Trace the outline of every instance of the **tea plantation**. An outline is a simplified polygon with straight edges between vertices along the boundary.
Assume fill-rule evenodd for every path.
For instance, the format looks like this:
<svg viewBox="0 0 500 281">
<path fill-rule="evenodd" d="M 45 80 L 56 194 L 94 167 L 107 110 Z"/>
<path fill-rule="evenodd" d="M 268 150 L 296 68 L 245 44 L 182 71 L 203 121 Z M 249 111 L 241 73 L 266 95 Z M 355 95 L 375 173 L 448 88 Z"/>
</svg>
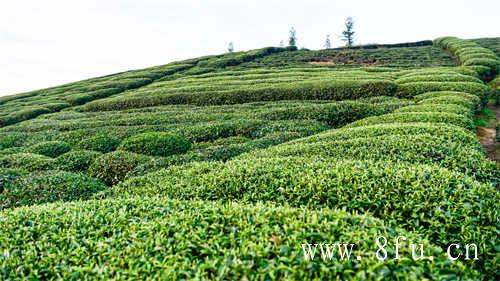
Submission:
<svg viewBox="0 0 500 281">
<path fill-rule="evenodd" d="M 390 45 L 371 45 L 313 51 L 273 47 L 186 60 L 150 68 L 130 71 L 0 98 L 0 280 L 62 279 L 67 280 L 111 279 L 116 280 L 216 280 L 323 280 L 499 280 L 500 265 L 500 194 L 500 167 L 488 158 L 475 132 L 474 117 L 494 96 L 498 86 L 500 37 L 464 40 L 452 36 L 433 40 Z M 302 244 L 354 243 L 350 259 L 322 259 L 319 249 L 316 258 L 307 259 Z M 376 242 L 381 235 L 387 239 L 385 260 L 379 260 L 380 247 Z M 422 245 L 425 258 L 414 259 L 411 244 Z M 477 244 L 477 258 L 466 250 L 468 244 Z M 404 236 L 407 242 L 394 246 L 399 236 Z M 450 250 L 451 243 L 461 245 Z"/>
</svg>

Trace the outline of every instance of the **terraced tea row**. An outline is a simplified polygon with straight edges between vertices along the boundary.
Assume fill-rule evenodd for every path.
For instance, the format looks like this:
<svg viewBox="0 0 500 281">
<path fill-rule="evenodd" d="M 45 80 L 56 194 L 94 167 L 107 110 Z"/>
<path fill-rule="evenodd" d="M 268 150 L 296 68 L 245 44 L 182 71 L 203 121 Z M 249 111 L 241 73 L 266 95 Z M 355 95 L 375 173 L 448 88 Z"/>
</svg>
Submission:
<svg viewBox="0 0 500 281">
<path fill-rule="evenodd" d="M 175 164 L 197 161 L 227 160 L 242 153 L 317 133 L 333 127 L 339 127 L 363 117 L 390 112 L 411 102 L 387 97 L 379 97 L 364 100 L 340 102 L 283 102 L 247 104 L 235 106 L 194 107 L 190 106 L 168 106 L 136 110 L 112 111 L 103 113 L 66 111 L 47 115 L 0 129 L 1 142 L 0 161 L 3 167 L 33 171 L 56 169 L 87 172 L 111 185 L 121 180 L 129 173 L 135 175 L 156 170 Z M 171 144 L 171 140 L 162 140 L 162 136 L 148 135 L 154 132 L 173 134 L 192 144 L 188 149 L 167 155 L 162 151 Z M 126 145 L 142 132 L 142 137 L 153 138 L 133 146 Z M 148 149 L 160 145 L 163 149 Z M 121 151 L 113 153 L 117 149 Z"/>
<path fill-rule="evenodd" d="M 442 68 L 411 71 L 384 71 L 374 72 L 368 69 L 342 71 L 326 68 L 292 68 L 290 69 L 260 69 L 211 73 L 165 81 L 156 82 L 137 90 L 116 97 L 89 103 L 77 110 L 84 111 L 100 111 L 147 107 L 168 104 L 190 104 L 203 105 L 236 104 L 259 101 L 294 100 L 332 100 L 355 99 L 377 96 L 391 96 L 408 97 L 429 91 L 447 90 L 458 91 L 464 88 L 468 90 L 487 94 L 488 88 L 477 78 L 466 74 L 475 74 L 475 71 L 467 68 L 459 69 Z M 441 71 L 439 77 L 434 74 Z"/>
<path fill-rule="evenodd" d="M 154 198 L 143 199 L 90 201 L 65 204 L 54 204 L 17 209 L 0 213 L 0 240 L 2 247 L 2 269 L 0 275 L 3 279 L 20 278 L 50 279 L 54 278 L 73 279 L 109 279 L 134 280 L 146 277 L 151 280 L 180 279 L 216 279 L 220 278 L 239 279 L 243 276 L 250 279 L 272 278 L 303 280 L 331 278 L 369 278 L 412 279 L 433 278 L 438 279 L 462 277 L 475 278 L 479 275 L 459 261 L 449 263 L 444 252 L 416 235 L 403 230 L 390 227 L 379 220 L 367 215 L 354 215 L 341 211 L 326 209 L 318 211 L 296 208 L 281 207 L 267 204 L 220 204 L 208 202 L 191 202 Z M 414 242 L 425 245 L 426 255 L 435 257 L 433 261 L 405 259 L 404 264 L 392 259 L 382 263 L 374 258 L 377 249 L 373 241 L 382 234 L 392 241 L 400 234 Z M 340 243 L 357 243 L 350 255 L 363 257 L 360 261 L 343 262 L 339 259 L 323 261 L 319 252 L 313 260 L 305 260 L 300 243 L 321 243 L 325 241 Z M 409 248 L 399 250 L 401 256 L 410 256 Z M 394 249 L 388 249 L 388 254 L 394 257 Z"/>
<path fill-rule="evenodd" d="M 250 51 L 197 58 L 139 70 L 135 70 L 67 84 L 61 86 L 8 96 L 0 97 L 0 127 L 31 119 L 43 114 L 54 112 L 74 106 L 84 104 L 90 101 L 104 98 L 122 93 L 128 90 L 139 88 L 159 79 L 168 79 L 179 76 L 214 71 L 214 67 L 232 66 L 274 53 L 295 50 L 291 48 L 281 48 L 269 47 Z"/>
<path fill-rule="evenodd" d="M 205 105 L 234 104 L 261 101 L 292 100 L 334 100 L 353 99 L 373 96 L 392 95 L 395 90 L 395 84 L 388 79 L 392 74 L 384 73 L 372 73 L 364 71 L 336 71 L 323 68 L 313 69 L 265 70 L 213 73 L 155 83 L 139 91 L 132 91 L 118 97 L 86 104 L 81 110 L 86 111 L 116 110 L 170 104 L 188 104 Z"/>
<path fill-rule="evenodd" d="M 405 44 L 381 46 L 362 46 L 359 48 L 348 48 L 319 50 L 313 51 L 305 50 L 301 50 L 294 52 L 286 52 L 272 55 L 241 64 L 238 68 L 283 67 L 289 67 L 302 66 L 306 64 L 321 65 L 337 68 L 348 68 L 364 66 L 368 66 L 398 68 L 415 68 L 445 66 L 454 66 L 453 59 L 440 48 L 436 46 L 425 46 L 412 45 L 411 43 L 405 46 Z M 427 44 L 432 42 L 421 42 Z"/>
</svg>

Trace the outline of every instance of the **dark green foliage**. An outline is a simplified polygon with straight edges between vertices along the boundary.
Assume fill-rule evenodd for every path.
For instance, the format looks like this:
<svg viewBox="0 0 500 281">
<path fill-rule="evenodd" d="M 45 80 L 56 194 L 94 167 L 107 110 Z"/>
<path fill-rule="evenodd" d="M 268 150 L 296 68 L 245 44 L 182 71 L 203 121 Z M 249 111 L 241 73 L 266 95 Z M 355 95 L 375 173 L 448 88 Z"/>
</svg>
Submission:
<svg viewBox="0 0 500 281">
<path fill-rule="evenodd" d="M 56 159 L 54 164 L 58 169 L 68 171 L 80 172 L 84 172 L 88 169 L 95 159 L 101 155 L 100 153 L 95 151 L 81 150 L 74 150 L 60 156 Z"/>
<path fill-rule="evenodd" d="M 191 148 L 191 143 L 183 137 L 167 133 L 142 133 L 134 136 L 123 141 L 119 148 L 119 149 L 132 152 L 153 156 L 167 156 L 184 153 Z"/>
<path fill-rule="evenodd" d="M 115 150 L 121 142 L 121 140 L 116 138 L 104 135 L 96 135 L 96 136 L 86 139 L 83 140 L 78 143 L 78 146 L 83 149 L 96 151 L 104 153 L 107 153 Z"/>
<path fill-rule="evenodd" d="M 333 100 L 354 99 L 366 97 L 386 95 L 389 96 L 394 95 L 397 86 L 393 82 L 380 80 L 376 81 L 367 81 L 326 81 L 313 83 L 309 82 L 301 82 L 285 85 L 254 88 L 249 88 L 235 89 L 231 91 L 215 93 L 185 93 L 162 95 L 156 95 L 139 97 L 126 97 L 89 103 L 82 107 L 84 111 L 118 110 L 132 108 L 136 108 L 170 104 L 185 104 L 208 105 L 233 104 L 260 101 L 295 100 Z"/>
<path fill-rule="evenodd" d="M 32 107 L 28 108 L 25 108 L 19 111 L 10 114 L 5 116 L 1 116 L 0 119 L 0 127 L 5 126 L 29 119 L 34 118 L 42 114 L 48 113 L 51 111 L 47 108 L 43 107 Z"/>
<path fill-rule="evenodd" d="M 93 194 L 102 190 L 106 187 L 101 183 L 85 175 L 59 171 L 35 172 L 27 174 L 18 174 L 3 170 L 0 170 L 0 186 L 3 187 L 0 193 L 0 210 L 16 207 L 37 204 L 59 201 L 70 201 L 89 198 Z"/>
<path fill-rule="evenodd" d="M 444 66 L 454 66 L 451 56 L 442 51 L 439 47 L 433 46 L 420 46 L 400 47 L 380 46 L 376 45 L 363 47 L 354 46 L 348 49 L 344 48 L 306 51 L 308 50 L 300 50 L 293 52 L 285 52 L 274 54 L 239 65 L 239 68 L 258 67 L 282 67 L 303 66 L 315 62 L 325 63 L 328 67 L 349 68 L 363 66 L 380 66 L 396 68 L 410 68 L 421 67 Z"/>
<path fill-rule="evenodd" d="M 398 280 L 475 278 L 477 274 L 459 261 L 449 263 L 444 252 L 413 233 L 385 225 L 382 221 L 367 215 L 355 215 L 340 211 L 326 209 L 318 211 L 260 204 L 250 205 L 168 200 L 159 198 L 143 199 L 89 201 L 76 203 L 54 204 L 6 211 L 0 214 L 0 239 L 4 255 L 8 253 L 9 258 L 5 259 L 0 274 L 2 280 L 16 277 L 28 279 L 116 279 L 125 280 L 148 279 L 155 280 L 216 279 L 245 280 L 316 280 L 336 278 L 341 279 L 391 279 Z M 403 262 L 394 260 L 395 251 L 389 248 L 388 253 L 391 258 L 381 263 L 374 257 L 377 249 L 374 239 L 381 235 L 392 241 L 401 234 L 417 244 L 424 244 L 426 254 L 434 256 L 434 261 L 405 258 Z M 305 243 L 356 243 L 349 261 L 336 258 L 325 262 L 317 255 L 313 261 L 305 260 L 301 245 Z M 407 246 L 400 249 L 400 256 L 410 257 L 411 253 Z M 75 254 L 75 243 L 85 243 Z M 355 260 L 357 255 L 362 256 L 362 260 Z"/>
<path fill-rule="evenodd" d="M 53 159 L 42 155 L 30 153 L 15 153 L 11 154 L 0 156 L 0 167 L 5 168 L 10 168 L 23 170 L 30 171 L 47 170 L 53 168 Z"/>
<path fill-rule="evenodd" d="M 145 156 L 137 154 L 124 151 L 117 151 L 105 154 L 95 159 L 89 169 L 89 175 L 102 181 L 110 186 L 114 185 L 120 181 L 131 171 L 138 165 L 148 160 L 149 158 Z"/>
<path fill-rule="evenodd" d="M 0 150 L 3 149 L 19 146 L 21 146 L 24 142 L 27 136 L 23 133 L 0 133 Z"/>
<path fill-rule="evenodd" d="M 54 158 L 67 152 L 71 150 L 71 148 L 66 142 L 58 141 L 48 141 L 46 142 L 42 142 L 34 145 L 29 148 L 30 152 Z"/>
<path fill-rule="evenodd" d="M 238 65 L 242 63 L 251 61 L 255 59 L 267 56 L 271 54 L 276 53 L 282 52 L 286 50 L 285 48 L 271 47 L 265 47 L 267 48 L 258 49 L 246 52 L 240 52 L 228 54 L 220 58 L 214 59 L 209 60 L 198 63 L 198 66 L 201 66 L 209 68 L 223 68 Z"/>
<path fill-rule="evenodd" d="M 19 171 L 19 170 L 3 168 L 0 168 L 0 196 L 1 196 L 4 190 L 8 190 L 14 187 L 14 183 L 18 177 L 19 178 L 21 176 L 26 174 L 26 172 Z M 0 210 L 2 209 L 0 206 Z"/>
</svg>

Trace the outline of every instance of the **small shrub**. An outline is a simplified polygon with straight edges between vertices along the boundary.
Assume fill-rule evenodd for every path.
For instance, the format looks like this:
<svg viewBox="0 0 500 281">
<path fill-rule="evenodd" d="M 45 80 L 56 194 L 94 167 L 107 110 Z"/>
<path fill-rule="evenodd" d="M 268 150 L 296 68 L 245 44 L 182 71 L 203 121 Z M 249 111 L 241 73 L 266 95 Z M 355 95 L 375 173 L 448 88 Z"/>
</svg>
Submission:
<svg viewBox="0 0 500 281">
<path fill-rule="evenodd" d="M 116 138 L 104 135 L 99 135 L 83 140 L 77 145 L 81 148 L 86 150 L 90 150 L 97 151 L 103 153 L 108 153 L 115 150 L 121 142 L 121 140 Z"/>
<path fill-rule="evenodd" d="M 55 165 L 58 169 L 77 172 L 78 171 L 87 171 L 87 170 L 95 159 L 101 155 L 99 152 L 94 151 L 80 150 L 71 151 L 60 156 L 55 160 Z"/>
<path fill-rule="evenodd" d="M 14 185 L 15 179 L 27 173 L 18 170 L 12 169 L 0 168 L 0 198 L 2 195 L 3 191 L 7 189 L 11 189 Z M 1 205 L 0 207 L 0 211 L 2 209 Z"/>
<path fill-rule="evenodd" d="M 167 156 L 184 153 L 191 148 L 191 143 L 186 139 L 182 137 L 168 133 L 159 132 L 150 132 L 136 135 L 127 139 L 120 145 L 119 149 L 122 150 L 153 156 Z"/>
<path fill-rule="evenodd" d="M 0 133 L 0 150 L 3 149 L 20 146 L 23 144 L 27 136 L 23 133 L 11 132 L 7 132 L 9 133 Z"/>
<path fill-rule="evenodd" d="M 7 208 L 52 202 L 59 201 L 71 201 L 81 199 L 86 199 L 96 192 L 103 190 L 106 187 L 101 183 L 85 175 L 59 171 L 47 171 L 43 172 L 35 172 L 23 175 L 12 173 L 10 175 L 9 183 L 4 185 L 3 190 L 0 194 L 0 210 Z M 6 173 L 0 173 L 0 183 L 2 178 Z"/>
<path fill-rule="evenodd" d="M 31 171 L 44 170 L 51 169 L 53 165 L 53 159 L 42 155 L 30 153 L 15 153 L 13 154 L 9 154 L 4 156 L 0 156 L 0 167 L 17 169 Z"/>
<path fill-rule="evenodd" d="M 54 158 L 59 156 L 71 150 L 71 148 L 66 142 L 58 141 L 49 141 L 45 142 L 42 142 L 34 145 L 29 148 L 30 152 L 50 157 Z"/>
<path fill-rule="evenodd" d="M 91 165 L 89 169 L 89 174 L 93 177 L 101 180 L 108 185 L 111 186 L 119 182 L 131 171 L 138 165 L 147 161 L 149 158 L 145 156 L 124 151 L 115 151 L 101 156 L 96 159 Z"/>
</svg>

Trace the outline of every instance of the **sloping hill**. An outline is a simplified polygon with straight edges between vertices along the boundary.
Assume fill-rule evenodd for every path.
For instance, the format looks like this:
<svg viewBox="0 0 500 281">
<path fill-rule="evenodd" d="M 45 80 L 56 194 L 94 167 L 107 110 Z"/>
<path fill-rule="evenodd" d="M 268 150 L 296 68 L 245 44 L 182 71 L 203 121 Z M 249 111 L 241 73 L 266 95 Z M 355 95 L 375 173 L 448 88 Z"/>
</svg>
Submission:
<svg viewBox="0 0 500 281">
<path fill-rule="evenodd" d="M 474 132 L 474 115 L 486 104 L 491 90 L 484 81 L 499 73 L 500 61 L 492 49 L 500 38 L 469 40 L 447 37 L 435 40 L 393 45 L 372 45 L 352 49 L 298 50 L 291 48 L 270 48 L 194 59 L 137 71 L 131 71 L 0 99 L 0 225 L 0 275 L 4 279 L 98 278 L 105 279 L 336 279 L 497 279 L 498 271 L 499 193 L 500 170 L 498 164 L 488 159 Z M 327 259 L 307 257 L 303 247 L 320 243 L 354 243 L 350 259 Z M 395 259 L 394 239 L 403 234 L 409 243 L 425 245 L 425 259 L 413 260 L 408 242 L 398 248 L 402 260 Z M 387 238 L 387 259 L 378 260 L 380 236 Z M 465 258 L 465 244 L 477 244 L 477 260 Z M 462 257 L 451 263 L 446 251 L 452 242 L 463 246 L 450 252 Z"/>
</svg>

